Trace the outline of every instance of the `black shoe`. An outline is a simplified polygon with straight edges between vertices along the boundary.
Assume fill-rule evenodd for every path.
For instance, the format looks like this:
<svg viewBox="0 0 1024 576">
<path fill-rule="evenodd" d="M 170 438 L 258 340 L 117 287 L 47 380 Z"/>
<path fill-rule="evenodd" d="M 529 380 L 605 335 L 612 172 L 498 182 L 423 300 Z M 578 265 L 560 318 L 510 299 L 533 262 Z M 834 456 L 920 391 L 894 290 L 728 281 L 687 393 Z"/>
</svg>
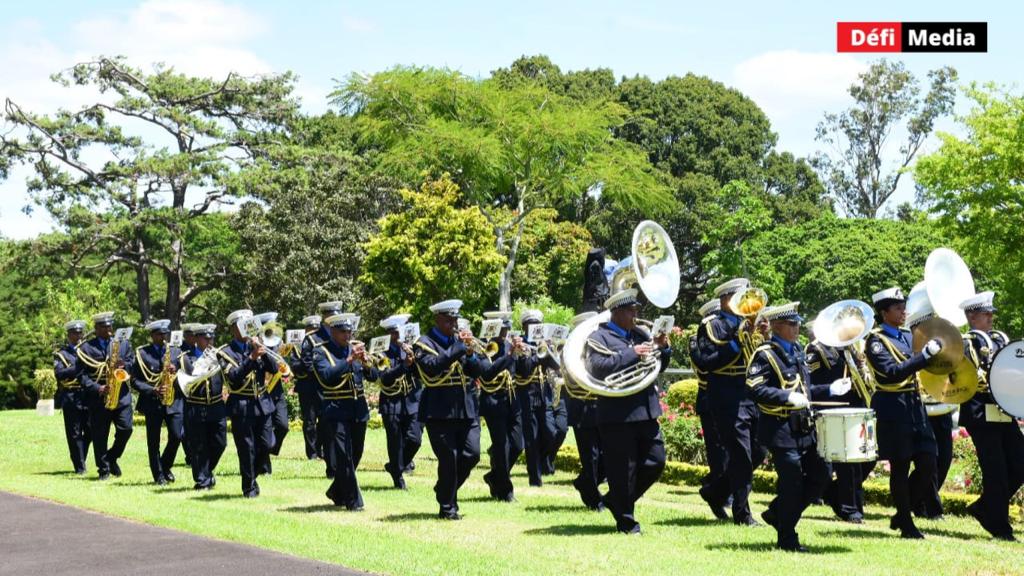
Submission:
<svg viewBox="0 0 1024 576">
<path fill-rule="evenodd" d="M 81 469 L 76 469 L 74 472 L 75 474 L 80 476 L 86 474 L 86 470 L 83 468 Z"/>
<path fill-rule="evenodd" d="M 759 522 L 751 516 L 747 516 L 746 518 L 734 519 L 734 523 L 738 525 L 743 525 L 753 527 L 762 526 Z"/>
<path fill-rule="evenodd" d="M 326 474 L 326 478 L 330 479 L 334 479 L 335 475 L 336 474 L 332 471 L 327 471 Z"/>
<path fill-rule="evenodd" d="M 1001 533 L 997 534 L 993 534 L 993 538 L 1004 541 L 1015 542 L 1017 541 L 1013 533 Z"/>
<path fill-rule="evenodd" d="M 345 505 L 346 510 L 352 512 L 357 512 L 362 511 L 364 510 L 364 506 L 355 504 L 353 505 Z"/>
<path fill-rule="evenodd" d="M 399 477 L 399 478 L 394 480 L 394 487 L 401 490 L 407 490 L 407 486 L 405 481 L 404 478 Z"/>
<path fill-rule="evenodd" d="M 839 519 L 844 522 L 855 524 L 863 524 L 863 517 L 859 515 L 855 514 L 846 517 L 840 516 Z"/>
<path fill-rule="evenodd" d="M 326 497 L 337 505 L 341 504 L 336 500 L 335 495 L 332 488 L 329 488 L 325 493 Z"/>
<path fill-rule="evenodd" d="M 501 498 L 501 500 L 507 503 L 513 503 L 517 502 L 517 500 L 513 494 L 509 494 L 503 498 Z"/>
<path fill-rule="evenodd" d="M 726 520 L 730 517 L 725 507 L 712 501 L 712 499 L 708 496 L 704 487 L 699 490 L 699 493 L 702 498 L 708 505 L 715 517 L 720 520 Z"/>
<path fill-rule="evenodd" d="M 808 548 L 798 543 L 797 544 L 787 545 L 778 545 L 777 547 L 782 550 L 790 552 L 805 553 L 809 552 Z"/>
<path fill-rule="evenodd" d="M 446 513 L 441 511 L 438 515 L 439 519 L 456 521 L 462 519 L 462 516 L 456 512 Z"/>
<path fill-rule="evenodd" d="M 634 536 L 641 535 L 642 533 L 641 525 L 638 523 L 628 528 L 619 528 L 618 531 L 623 534 Z"/>
<path fill-rule="evenodd" d="M 259 492 L 255 490 L 251 490 L 253 491 L 245 492 L 243 497 L 248 498 L 256 498 L 259 496 Z"/>
<path fill-rule="evenodd" d="M 216 486 L 216 478 L 212 473 L 209 482 L 209 488 L 212 489 Z"/>
<path fill-rule="evenodd" d="M 153 482 L 158 485 L 162 486 L 168 484 L 167 480 L 163 477 L 159 477 Z"/>
<path fill-rule="evenodd" d="M 770 508 L 761 513 L 761 517 L 765 523 L 773 527 L 776 527 L 776 517 L 774 513 Z M 783 549 L 788 549 L 787 547 Z"/>
<path fill-rule="evenodd" d="M 603 502 L 599 502 L 599 503 L 593 506 L 589 506 L 589 509 L 596 512 L 603 512 L 606 510 L 606 506 Z"/>
<path fill-rule="evenodd" d="M 100 472 L 98 476 L 98 480 L 102 481 L 106 481 L 109 480 L 111 476 L 109 472 Z"/>
<path fill-rule="evenodd" d="M 924 539 L 925 537 L 923 533 L 921 533 L 912 523 L 901 528 L 901 538 L 908 539 Z"/>
<path fill-rule="evenodd" d="M 173 473 L 169 470 L 164 472 L 164 477 L 168 483 L 174 483 L 176 479 Z"/>
<path fill-rule="evenodd" d="M 193 490 L 198 491 L 208 490 L 212 487 L 206 484 L 196 483 L 195 483 L 193 487 Z"/>
<path fill-rule="evenodd" d="M 411 472 L 415 470 L 416 468 L 415 462 L 410 462 L 405 468 L 404 466 L 403 472 Z"/>
<path fill-rule="evenodd" d="M 110 474 L 116 477 L 122 477 L 122 471 L 117 461 L 115 461 L 109 464 Z"/>
</svg>

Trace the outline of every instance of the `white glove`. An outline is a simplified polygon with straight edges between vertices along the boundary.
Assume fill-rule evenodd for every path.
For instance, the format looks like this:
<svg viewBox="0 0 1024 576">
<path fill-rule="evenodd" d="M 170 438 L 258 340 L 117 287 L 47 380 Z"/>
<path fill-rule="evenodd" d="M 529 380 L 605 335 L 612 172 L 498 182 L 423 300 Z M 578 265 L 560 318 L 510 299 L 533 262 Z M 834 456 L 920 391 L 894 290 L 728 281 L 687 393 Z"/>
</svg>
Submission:
<svg viewBox="0 0 1024 576">
<path fill-rule="evenodd" d="M 925 345 L 922 350 L 922 352 L 926 359 L 929 359 L 940 352 L 942 348 L 942 342 L 936 339 L 930 339 Z"/>
<path fill-rule="evenodd" d="M 836 380 L 830 384 L 829 391 L 831 396 L 841 396 L 849 392 L 852 386 L 851 378 L 842 378 Z"/>
<path fill-rule="evenodd" d="M 791 392 L 788 397 L 788 403 L 798 409 L 806 408 L 810 405 L 808 399 L 802 392 Z"/>
</svg>

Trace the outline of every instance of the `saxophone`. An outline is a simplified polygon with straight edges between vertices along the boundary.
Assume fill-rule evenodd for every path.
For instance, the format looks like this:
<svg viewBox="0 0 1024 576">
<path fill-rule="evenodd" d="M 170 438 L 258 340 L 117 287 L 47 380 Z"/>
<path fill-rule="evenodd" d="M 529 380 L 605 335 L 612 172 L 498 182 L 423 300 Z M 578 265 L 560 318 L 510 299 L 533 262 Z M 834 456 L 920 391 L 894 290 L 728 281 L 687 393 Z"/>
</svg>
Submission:
<svg viewBox="0 0 1024 576">
<path fill-rule="evenodd" d="M 129 377 L 127 371 L 122 368 L 117 368 L 117 363 L 120 358 L 120 340 L 115 339 L 111 344 L 110 353 L 107 360 L 105 368 L 107 389 L 104 406 L 108 410 L 113 410 L 117 408 L 119 401 L 121 388 L 123 384 Z"/>
<path fill-rule="evenodd" d="M 165 351 L 162 368 L 159 379 L 159 385 L 162 391 L 161 396 L 161 404 L 164 406 L 169 406 L 173 404 L 175 395 L 174 388 L 174 377 L 169 370 L 171 363 L 171 348 L 168 344 Z"/>
</svg>

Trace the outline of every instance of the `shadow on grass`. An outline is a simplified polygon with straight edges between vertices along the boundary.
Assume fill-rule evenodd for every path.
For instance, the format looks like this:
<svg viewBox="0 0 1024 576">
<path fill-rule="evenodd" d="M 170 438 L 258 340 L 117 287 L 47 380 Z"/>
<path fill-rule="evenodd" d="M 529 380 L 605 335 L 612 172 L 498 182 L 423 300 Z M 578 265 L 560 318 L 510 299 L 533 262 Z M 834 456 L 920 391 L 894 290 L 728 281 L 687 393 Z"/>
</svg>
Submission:
<svg viewBox="0 0 1024 576">
<path fill-rule="evenodd" d="M 532 535 L 576 536 L 593 535 L 599 535 L 616 534 L 617 532 L 614 526 L 588 524 L 584 525 L 570 524 L 572 525 L 558 525 L 540 528 L 536 528 L 525 530 L 523 534 Z"/>
<path fill-rule="evenodd" d="M 664 526 L 690 527 L 697 526 L 702 526 L 729 525 L 732 523 L 728 520 L 721 520 L 700 516 L 683 516 L 655 522 L 653 524 Z"/>
<path fill-rule="evenodd" d="M 940 536 L 959 539 L 974 540 L 990 540 L 989 536 L 985 535 L 954 530 L 943 528 L 939 528 L 923 527 L 919 525 L 918 527 L 924 534 L 929 535 Z"/>
<path fill-rule="evenodd" d="M 581 512 L 589 510 L 581 504 L 569 505 L 570 504 L 560 505 L 552 504 L 550 505 L 536 505 L 526 506 L 524 510 L 532 512 L 549 513 L 572 512 Z"/>
<path fill-rule="evenodd" d="M 328 503 L 300 506 L 293 506 L 281 508 L 278 511 L 296 513 L 311 513 L 335 511 L 346 511 L 345 506 L 338 506 Z"/>
<path fill-rule="evenodd" d="M 773 544 L 766 542 L 761 543 L 727 543 L 709 544 L 704 547 L 710 550 L 719 550 L 757 552 L 761 553 L 768 552 L 789 553 L 778 549 Z M 805 545 L 808 549 L 808 554 L 824 554 L 847 553 L 851 552 L 850 548 L 844 546 L 830 545 Z"/>
<path fill-rule="evenodd" d="M 245 497 L 240 493 L 207 493 L 205 494 L 198 495 L 193 499 L 197 500 L 208 501 L 215 501 L 235 499 L 241 499 Z"/>
<path fill-rule="evenodd" d="M 899 533 L 881 530 L 877 531 L 862 529 L 849 529 L 847 530 L 821 530 L 816 532 L 819 536 L 844 538 L 867 539 L 885 539 L 890 540 L 899 538 Z"/>
<path fill-rule="evenodd" d="M 394 522 L 413 521 L 438 519 L 438 515 L 435 513 L 419 512 L 408 512 L 410 513 L 395 514 L 382 517 L 379 521 L 386 522 Z"/>
<path fill-rule="evenodd" d="M 364 485 L 360 484 L 360 490 L 364 492 L 388 492 L 403 493 L 403 491 L 397 488 L 392 485 Z"/>
<path fill-rule="evenodd" d="M 53 476 L 74 478 L 80 476 L 84 479 L 89 477 L 86 475 L 79 475 L 72 471 L 63 470 L 59 471 L 53 471 L 36 472 L 32 474 L 35 475 Z"/>
<path fill-rule="evenodd" d="M 479 495 L 475 496 L 463 498 L 459 498 L 459 502 L 500 502 L 500 500 L 491 496 L 487 495 Z"/>
<path fill-rule="evenodd" d="M 801 516 L 804 519 L 842 522 L 843 524 L 847 524 L 847 522 L 842 521 L 836 515 L 825 513 L 806 513 Z M 891 516 L 886 514 L 869 512 L 865 512 L 863 516 L 865 520 L 888 520 Z"/>
</svg>

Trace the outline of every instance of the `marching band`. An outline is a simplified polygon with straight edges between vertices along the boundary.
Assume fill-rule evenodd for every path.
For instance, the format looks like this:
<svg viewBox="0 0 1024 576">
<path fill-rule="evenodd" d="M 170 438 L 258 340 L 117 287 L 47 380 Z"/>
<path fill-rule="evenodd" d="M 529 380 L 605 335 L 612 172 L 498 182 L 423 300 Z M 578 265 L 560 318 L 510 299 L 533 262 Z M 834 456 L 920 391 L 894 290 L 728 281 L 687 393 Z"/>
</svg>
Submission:
<svg viewBox="0 0 1024 576">
<path fill-rule="evenodd" d="M 380 391 L 378 408 L 387 440 L 386 470 L 396 489 L 407 489 L 404 475 L 414 470 L 424 427 L 437 462 L 436 498 L 439 519 L 460 520 L 459 491 L 480 460 L 481 418 L 490 434 L 489 470 L 482 476 L 494 500 L 515 502 L 511 470 L 524 452 L 529 485 L 541 487 L 568 427 L 572 428 L 581 463 L 572 484 L 587 509 L 610 512 L 620 533 L 641 534 L 634 505 L 662 474 L 667 455 L 659 423 L 661 390 L 654 380 L 668 367 L 673 352 L 664 326 L 657 331 L 638 318 L 644 296 L 661 308 L 674 301 L 678 283 L 666 301 L 659 274 L 679 275 L 674 250 L 657 225 L 649 237 L 634 242 L 632 260 L 617 269 L 601 311 L 577 315 L 563 338 L 553 339 L 539 309 L 521 313 L 521 333 L 513 332 L 510 312 L 488 312 L 479 339 L 461 316 L 461 300 L 445 300 L 430 307 L 434 323 L 422 336 L 408 314 L 393 314 L 379 323 L 386 335 L 368 345 L 354 338 L 360 317 L 343 311 L 342 302 L 325 302 L 282 342 L 275 312 L 234 311 L 225 318 L 231 341 L 215 348 L 216 324 L 182 324 L 182 341 L 172 343 L 170 320 L 156 320 L 144 326 L 152 342 L 133 351 L 128 327 L 115 331 L 112 312 L 92 316 L 94 336 L 83 342 L 84 320 L 65 323 L 66 342 L 53 356 L 70 459 L 76 474 L 84 474 L 90 443 L 100 480 L 122 475 L 119 462 L 132 432 L 132 389 L 145 420 L 150 470 L 155 484 L 171 483 L 179 446 L 183 446 L 196 490 L 213 490 L 230 420 L 245 498 L 260 496 L 259 476 L 272 473 L 271 457 L 279 454 L 288 431 L 287 393 L 298 394 L 306 458 L 323 458 L 330 483 L 325 496 L 337 506 L 357 512 L 365 507 L 357 478 L 370 414 L 366 385 L 374 383 Z M 889 461 L 891 498 L 896 511 L 889 524 L 905 538 L 924 538 L 913 517 L 942 515 L 938 491 L 948 470 L 953 408 L 975 444 L 983 476 L 983 494 L 967 510 L 995 539 L 1014 540 L 1007 504 L 1024 482 L 1024 443 L 1017 385 L 1010 392 L 997 358 L 1003 348 L 1023 349 L 993 327 L 993 292 L 965 291 L 954 297 L 917 286 L 908 299 L 898 286 L 874 293 L 871 307 L 859 301 L 840 301 L 819 313 L 807 347 L 799 345 L 802 318 L 797 301 L 769 307 L 766 294 L 741 277 L 718 284 L 687 347 L 698 385 L 696 402 L 709 468 L 699 492 L 716 518 L 756 527 L 749 500 L 753 474 L 769 452 L 778 477 L 777 494 L 760 518 L 776 530 L 778 549 L 806 552 L 795 529 L 806 506 L 823 498 L 841 520 L 860 524 L 864 517 L 864 481 L 879 459 Z M 961 337 L 945 311 L 952 297 L 970 330 Z"/>
</svg>

